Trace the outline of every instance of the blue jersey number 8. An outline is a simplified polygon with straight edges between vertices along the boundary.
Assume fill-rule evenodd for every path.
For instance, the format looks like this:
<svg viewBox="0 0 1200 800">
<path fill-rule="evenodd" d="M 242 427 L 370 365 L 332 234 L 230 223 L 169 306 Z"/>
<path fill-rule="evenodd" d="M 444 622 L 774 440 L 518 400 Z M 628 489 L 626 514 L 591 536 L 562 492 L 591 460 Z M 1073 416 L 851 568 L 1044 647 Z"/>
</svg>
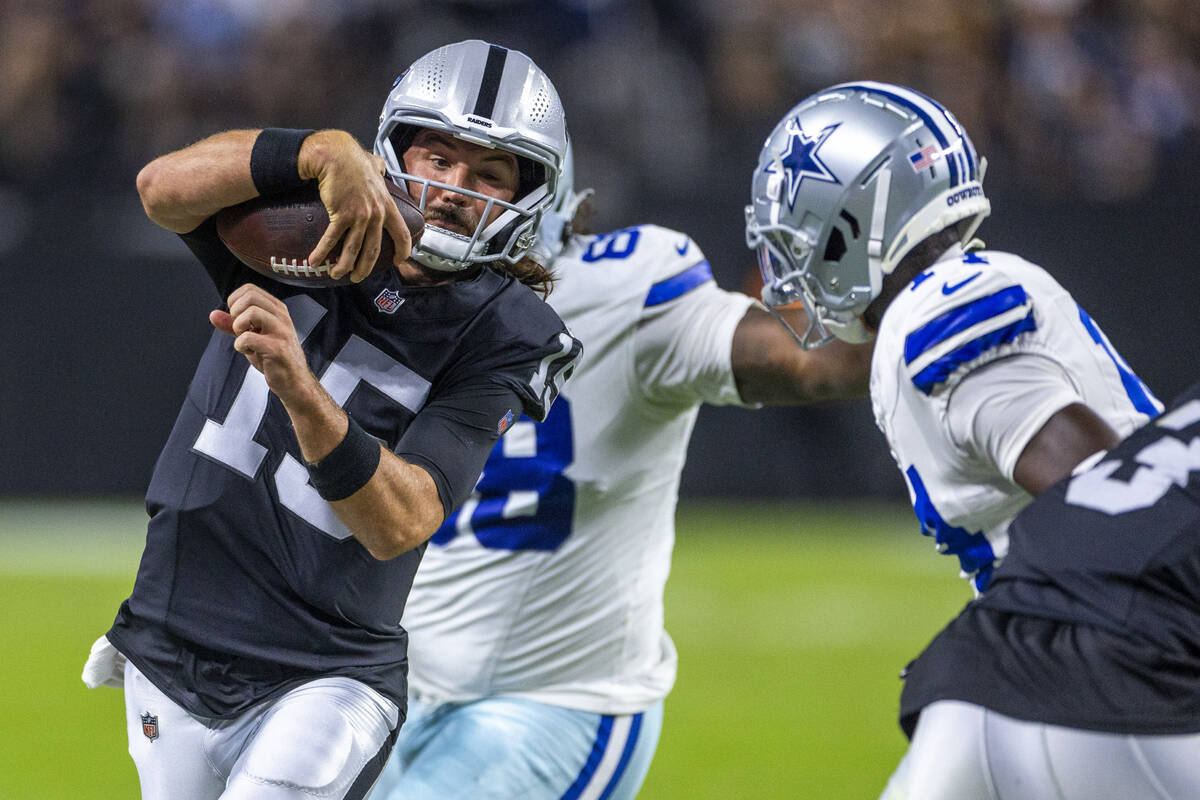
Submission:
<svg viewBox="0 0 1200 800">
<path fill-rule="evenodd" d="M 634 227 L 603 234 L 595 237 L 581 257 L 582 262 L 594 262 L 605 259 L 624 259 L 630 256 L 635 250 L 640 234 L 640 230 Z"/>
<path fill-rule="evenodd" d="M 507 550 L 556 550 L 570 534 L 575 502 L 575 486 L 563 473 L 573 460 L 570 405 L 561 395 L 555 402 L 546 420 L 539 425 L 523 415 L 495 446 L 470 499 L 447 519 L 430 540 L 436 545 L 446 545 L 459 534 L 472 534 L 484 547 Z"/>
</svg>

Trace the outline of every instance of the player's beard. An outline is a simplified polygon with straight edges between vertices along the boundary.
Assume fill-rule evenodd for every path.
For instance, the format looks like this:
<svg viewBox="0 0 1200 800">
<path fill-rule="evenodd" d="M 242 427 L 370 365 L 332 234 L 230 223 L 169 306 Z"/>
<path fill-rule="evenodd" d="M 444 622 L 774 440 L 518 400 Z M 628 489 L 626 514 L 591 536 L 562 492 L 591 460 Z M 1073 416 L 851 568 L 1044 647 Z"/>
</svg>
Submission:
<svg viewBox="0 0 1200 800">
<path fill-rule="evenodd" d="M 473 235 L 478 224 L 478 219 L 467 210 L 457 205 L 446 203 L 442 203 L 426 209 L 425 217 L 426 223 L 432 223 L 447 230 L 469 237 Z"/>
</svg>

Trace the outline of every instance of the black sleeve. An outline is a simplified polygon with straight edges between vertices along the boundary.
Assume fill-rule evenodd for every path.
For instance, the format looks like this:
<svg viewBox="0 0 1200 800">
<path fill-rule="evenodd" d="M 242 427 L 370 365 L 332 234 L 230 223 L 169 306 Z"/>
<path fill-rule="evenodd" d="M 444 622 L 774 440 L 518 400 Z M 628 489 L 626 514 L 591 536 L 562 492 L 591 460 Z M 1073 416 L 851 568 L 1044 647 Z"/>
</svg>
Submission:
<svg viewBox="0 0 1200 800">
<path fill-rule="evenodd" d="M 563 385 L 570 377 L 583 350 L 582 344 L 568 333 L 555 317 L 557 329 L 536 345 L 530 345 L 528 336 L 524 339 L 505 340 L 501 339 L 482 340 L 473 347 L 477 356 L 472 362 L 472 369 L 491 373 L 495 379 L 509 387 L 520 400 L 521 410 L 532 419 L 539 422 L 544 420 Z"/>
<path fill-rule="evenodd" d="M 532 354 L 533 359 L 523 371 L 507 371 L 501 376 L 523 401 L 524 412 L 531 418 L 539 422 L 544 421 L 563 385 L 570 377 L 582 353 L 582 344 L 564 330 Z"/>
<path fill-rule="evenodd" d="M 223 300 L 236 288 L 245 283 L 254 283 L 270 290 L 270 286 L 265 283 L 267 279 L 244 265 L 228 250 L 217 235 L 215 217 L 210 217 L 191 232 L 180 234 L 180 237 L 205 268 Z"/>
<path fill-rule="evenodd" d="M 447 517 L 466 500 L 478 479 L 489 454 L 502 433 L 522 412 L 522 400 L 512 389 L 481 376 L 479 380 L 464 383 L 425 405 L 406 429 L 395 451 L 404 460 L 425 468 L 433 478 Z"/>
<path fill-rule="evenodd" d="M 510 288 L 503 302 L 477 327 L 462 358 L 443 377 L 442 387 L 419 412 L 401 438 L 396 454 L 427 469 L 433 475 L 447 517 L 468 498 L 497 439 L 523 413 L 537 421 L 543 421 L 582 352 L 582 344 L 568 333 L 556 313 L 526 287 L 517 284 Z"/>
</svg>

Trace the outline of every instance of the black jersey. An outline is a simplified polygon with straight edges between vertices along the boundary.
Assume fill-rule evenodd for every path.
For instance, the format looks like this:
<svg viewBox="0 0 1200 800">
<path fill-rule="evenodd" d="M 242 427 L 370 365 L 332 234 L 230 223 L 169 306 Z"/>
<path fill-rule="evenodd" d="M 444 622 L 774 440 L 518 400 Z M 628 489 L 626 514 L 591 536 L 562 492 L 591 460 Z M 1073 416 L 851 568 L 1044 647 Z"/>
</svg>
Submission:
<svg viewBox="0 0 1200 800">
<path fill-rule="evenodd" d="M 108 637 L 152 682 L 187 710 L 206 717 L 227 717 L 304 679 L 333 674 L 357 677 L 405 708 L 406 636 L 399 621 L 423 547 L 387 561 L 374 560 L 310 486 L 290 418 L 261 375 L 234 349 L 231 337 L 215 331 L 204 353 L 168 442 L 159 458 L 147 493 L 148 536 L 133 593 L 121 607 Z M 272 282 L 240 265 L 219 242 L 211 220 L 183 238 L 206 267 L 223 298 L 243 282 L 255 282 L 286 302 L 311 367 L 327 391 L 362 427 L 403 458 L 430 471 L 447 514 L 467 498 L 496 439 L 521 412 L 542 420 L 581 349 L 551 308 L 526 287 L 488 268 L 455 283 L 420 287 L 403 285 L 394 269 L 356 285 L 320 290 L 299 289 Z"/>
<path fill-rule="evenodd" d="M 1010 526 L 1010 551 L 985 595 L 967 606 L 908 669 L 901 704 L 901 725 L 910 736 L 921 708 L 937 699 L 957 699 L 975 703 L 1012 717 L 1076 728 L 1128 734 L 1200 733 L 1200 383 L 1173 404 L 1172 410 L 1141 428 L 1087 470 L 1061 481 L 1020 513 Z"/>
</svg>

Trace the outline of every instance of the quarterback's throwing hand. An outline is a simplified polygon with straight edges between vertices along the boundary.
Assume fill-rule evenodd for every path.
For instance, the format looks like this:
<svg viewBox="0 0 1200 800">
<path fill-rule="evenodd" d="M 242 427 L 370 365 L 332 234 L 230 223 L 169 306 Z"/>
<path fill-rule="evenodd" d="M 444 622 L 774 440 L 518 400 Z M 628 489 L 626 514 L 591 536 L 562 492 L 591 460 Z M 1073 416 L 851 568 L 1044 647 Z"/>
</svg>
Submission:
<svg viewBox="0 0 1200 800">
<path fill-rule="evenodd" d="M 254 368 L 262 372 L 271 391 L 286 401 L 289 395 L 315 379 L 310 370 L 286 305 L 260 287 L 250 284 L 244 284 L 232 292 L 228 299 L 228 311 L 214 310 L 209 315 L 210 323 L 219 330 L 235 337 L 234 348 L 245 356 Z"/>
</svg>

